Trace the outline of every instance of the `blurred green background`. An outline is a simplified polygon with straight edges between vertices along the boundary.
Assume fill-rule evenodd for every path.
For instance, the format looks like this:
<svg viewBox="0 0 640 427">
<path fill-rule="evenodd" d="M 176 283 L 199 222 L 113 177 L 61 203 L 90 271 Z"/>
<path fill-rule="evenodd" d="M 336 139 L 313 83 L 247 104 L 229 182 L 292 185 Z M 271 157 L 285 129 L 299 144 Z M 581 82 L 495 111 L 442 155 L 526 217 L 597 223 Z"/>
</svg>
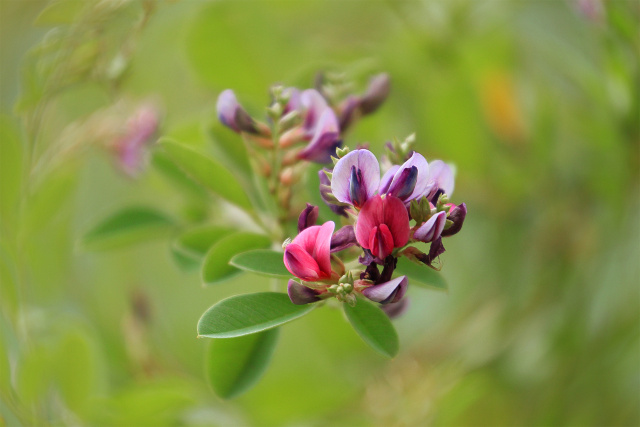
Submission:
<svg viewBox="0 0 640 427">
<path fill-rule="evenodd" d="M 1 0 L 0 245 L 0 425 L 366 426 L 485 425 L 631 426 L 640 424 L 640 254 L 639 3 L 619 0 L 515 1 L 170 1 L 166 2 Z M 283 328 L 271 367 L 256 388 L 234 401 L 219 400 L 209 389 L 203 371 L 205 340 L 195 339 L 197 318 L 213 303 L 232 294 L 268 290 L 267 282 L 247 274 L 220 285 L 203 288 L 197 273 L 186 274 L 172 262 L 168 236 L 120 250 L 88 252 L 77 245 L 84 231 L 107 214 L 129 204 L 152 205 L 183 222 L 224 214 L 215 201 L 203 203 L 196 193 L 172 184 L 153 166 L 135 180 L 118 171 L 99 131 L 87 124 L 119 102 L 136 103 L 151 99 L 162 109 L 161 134 L 175 135 L 211 151 L 215 148 L 205 129 L 215 121 L 215 99 L 221 90 L 232 87 L 250 112 L 261 117 L 271 83 L 310 87 L 317 70 L 345 71 L 364 87 L 370 74 L 384 70 L 392 76 L 392 94 L 380 111 L 358 124 L 344 140 L 350 146 L 366 141 L 380 154 L 385 141 L 417 132 L 418 150 L 429 159 L 441 158 L 458 166 L 454 202 L 467 202 L 469 213 L 462 232 L 446 242 L 443 273 L 449 284 L 448 294 L 410 288 L 411 310 L 395 323 L 401 337 L 401 353 L 387 362 L 364 345 L 336 310 L 322 309 Z"/>
</svg>

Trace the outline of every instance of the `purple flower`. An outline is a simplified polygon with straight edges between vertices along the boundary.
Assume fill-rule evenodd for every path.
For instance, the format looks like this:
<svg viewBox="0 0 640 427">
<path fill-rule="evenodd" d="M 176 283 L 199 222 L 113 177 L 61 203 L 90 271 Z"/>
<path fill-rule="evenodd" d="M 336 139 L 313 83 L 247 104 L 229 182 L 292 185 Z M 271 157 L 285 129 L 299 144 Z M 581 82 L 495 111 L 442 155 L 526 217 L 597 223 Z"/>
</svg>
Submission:
<svg viewBox="0 0 640 427">
<path fill-rule="evenodd" d="M 336 148 L 340 146 L 342 142 L 340 138 L 340 131 L 335 113 L 330 108 L 326 108 L 322 113 L 316 123 L 312 139 L 308 144 L 297 156 L 302 159 L 319 163 L 327 163 L 331 160 L 331 156 L 336 153 Z"/>
<path fill-rule="evenodd" d="M 318 171 L 320 184 L 319 188 L 321 197 L 326 205 L 332 210 L 335 214 L 347 217 L 346 206 L 336 204 L 335 202 L 336 200 L 331 190 L 331 182 L 325 172 L 330 172 L 330 169 L 324 168 Z"/>
<path fill-rule="evenodd" d="M 445 223 L 446 225 L 447 216 L 446 212 L 442 211 L 434 215 L 417 229 L 414 233 L 414 238 L 423 242 L 431 242 L 440 237 L 444 229 Z"/>
<path fill-rule="evenodd" d="M 367 150 L 363 149 L 352 151 L 338 161 L 334 168 L 331 183 L 331 187 L 333 194 L 338 201 L 351 204 L 357 208 L 362 207 L 370 198 L 374 196 L 379 185 L 380 179 L 380 169 L 379 164 L 374 154 Z"/>
<path fill-rule="evenodd" d="M 318 218 L 319 210 L 318 206 L 310 205 L 312 204 L 307 203 L 305 209 L 301 213 L 298 220 L 298 232 L 300 233 L 305 229 L 310 227 L 316 224 Z"/>
<path fill-rule="evenodd" d="M 406 203 L 419 197 L 423 196 L 428 189 L 429 177 L 429 165 L 424 157 L 418 153 L 414 152 L 412 156 L 402 166 L 393 166 L 386 172 L 381 181 L 379 193 L 391 195 L 397 197 Z"/>
<path fill-rule="evenodd" d="M 391 303 L 381 306 L 382 310 L 385 312 L 390 319 L 394 319 L 400 316 L 406 312 L 410 304 L 409 301 L 409 297 L 407 297 L 395 303 Z"/>
<path fill-rule="evenodd" d="M 408 280 L 406 276 L 401 276 L 380 284 L 368 287 L 362 291 L 362 294 L 370 300 L 383 304 L 396 303 L 402 299 L 406 292 L 408 284 Z"/>
<path fill-rule="evenodd" d="M 441 160 L 435 160 L 429 164 L 429 172 L 427 194 L 425 194 L 434 205 L 437 203 L 438 197 L 442 194 L 446 194 L 449 196 L 453 193 L 454 187 L 454 174 L 452 168 L 447 164 Z"/>
<path fill-rule="evenodd" d="M 356 239 L 354 227 L 350 225 L 346 225 L 339 229 L 333 236 L 331 240 L 331 247 L 330 252 L 338 252 L 352 246 L 357 245 L 357 239 Z"/>
<path fill-rule="evenodd" d="M 360 110 L 363 115 L 371 114 L 379 108 L 388 96 L 390 89 L 390 79 L 388 73 L 382 73 L 375 76 L 371 79 L 368 87 L 365 93 L 360 100 Z"/>
<path fill-rule="evenodd" d="M 245 132 L 255 134 L 259 133 L 255 125 L 254 121 L 246 111 L 241 107 L 236 98 L 235 94 L 231 89 L 227 89 L 220 94 L 217 101 L 217 112 L 219 120 L 226 126 L 238 133 Z"/>
<path fill-rule="evenodd" d="M 288 283 L 287 290 L 290 299 L 293 304 L 299 305 L 303 305 L 319 301 L 321 299 L 316 291 L 305 286 L 292 279 L 290 279 Z"/>
<path fill-rule="evenodd" d="M 158 127 L 158 114 L 156 110 L 149 106 L 142 106 L 136 113 L 128 123 L 126 133 L 119 139 L 114 144 L 118 159 L 118 164 L 125 173 L 131 176 L 135 176 L 143 169 L 147 153 L 145 148 L 150 142 Z"/>
<path fill-rule="evenodd" d="M 313 89 L 307 89 L 300 94 L 299 105 L 304 111 L 304 128 L 308 137 L 314 136 L 316 128 L 318 125 L 321 117 L 326 110 L 330 109 L 324 97 L 317 91 Z M 336 118 L 336 127 L 338 127 Z"/>
<path fill-rule="evenodd" d="M 462 227 L 463 224 L 466 217 L 467 211 L 466 205 L 467 204 L 463 203 L 457 206 L 453 205 L 449 212 L 448 219 L 454 223 L 449 229 L 443 230 L 441 236 L 446 237 L 451 236 L 458 233 Z"/>
</svg>

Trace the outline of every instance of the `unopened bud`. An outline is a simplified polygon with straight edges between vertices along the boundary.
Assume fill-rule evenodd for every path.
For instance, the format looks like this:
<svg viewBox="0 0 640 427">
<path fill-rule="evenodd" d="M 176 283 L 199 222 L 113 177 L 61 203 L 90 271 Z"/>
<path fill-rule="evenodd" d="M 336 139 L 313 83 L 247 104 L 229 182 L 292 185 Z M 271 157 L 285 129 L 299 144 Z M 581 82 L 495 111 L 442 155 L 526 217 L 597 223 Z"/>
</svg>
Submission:
<svg viewBox="0 0 640 427">
<path fill-rule="evenodd" d="M 336 153 L 339 160 L 340 159 L 350 152 L 350 151 L 349 147 L 344 146 L 346 147 L 336 149 Z"/>
<path fill-rule="evenodd" d="M 271 107 L 267 108 L 267 113 L 273 120 L 277 120 L 281 117 L 283 112 L 283 108 L 281 104 L 277 103 L 274 103 Z"/>
<path fill-rule="evenodd" d="M 285 131 L 290 129 L 299 124 L 302 120 L 299 111 L 293 110 L 283 116 L 280 120 L 280 130 Z"/>
<path fill-rule="evenodd" d="M 355 307 L 357 300 L 356 295 L 353 293 L 349 293 L 344 296 L 344 299 L 347 304 L 352 307 Z"/>
<path fill-rule="evenodd" d="M 292 167 L 286 167 L 280 174 L 280 180 L 281 184 L 285 186 L 289 186 L 293 183 L 293 179 L 294 171 Z"/>
<path fill-rule="evenodd" d="M 372 78 L 367 89 L 360 102 L 360 110 L 364 115 L 372 113 L 378 109 L 387 98 L 390 90 L 390 79 L 387 73 L 383 73 L 377 75 Z"/>
</svg>

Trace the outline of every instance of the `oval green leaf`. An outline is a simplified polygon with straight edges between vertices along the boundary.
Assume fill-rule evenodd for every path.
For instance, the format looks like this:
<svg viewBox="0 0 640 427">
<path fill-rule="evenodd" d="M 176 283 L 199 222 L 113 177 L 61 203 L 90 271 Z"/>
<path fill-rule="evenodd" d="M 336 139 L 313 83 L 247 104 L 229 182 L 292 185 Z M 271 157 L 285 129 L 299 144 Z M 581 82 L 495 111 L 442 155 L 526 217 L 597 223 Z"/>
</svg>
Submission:
<svg viewBox="0 0 640 427">
<path fill-rule="evenodd" d="M 217 283 L 229 279 L 240 272 L 236 267 L 229 265 L 231 258 L 237 254 L 248 250 L 260 248 L 266 248 L 271 245 L 271 241 L 267 236 L 248 232 L 238 232 L 223 237 L 214 244 L 205 255 L 201 273 L 202 280 L 205 285 Z"/>
<path fill-rule="evenodd" d="M 270 362 L 278 340 L 280 328 L 274 328 L 254 334 L 228 339 L 214 339 L 210 342 L 206 356 L 206 376 L 215 393 L 222 398 L 229 399 L 236 397 L 245 392 L 255 385 L 264 373 Z"/>
<path fill-rule="evenodd" d="M 382 310 L 372 303 L 362 298 L 358 298 L 356 306 L 352 307 L 347 304 L 343 304 L 345 313 L 347 318 L 355 330 L 362 339 L 375 350 L 384 356 L 392 358 L 396 355 L 399 349 L 399 343 L 397 334 L 388 316 Z"/>
<path fill-rule="evenodd" d="M 449 290 L 447 284 L 442 275 L 426 265 L 421 265 L 413 262 L 404 257 L 398 258 L 398 263 L 395 272 L 399 275 L 406 275 L 409 280 L 409 285 L 414 285 L 425 288 L 445 291 Z"/>
<path fill-rule="evenodd" d="M 273 328 L 296 319 L 312 311 L 315 305 L 296 305 L 291 302 L 287 294 L 271 292 L 258 293 L 239 295 L 224 299 L 208 309 L 199 320 L 197 328 L 199 337 L 218 338 L 231 338 L 255 333 Z"/>
<path fill-rule="evenodd" d="M 229 234 L 233 233 L 233 229 L 225 226 L 215 225 L 205 225 L 191 228 L 180 234 L 173 243 L 176 250 L 187 255 L 200 259 L 204 257 L 209 249 L 217 242 Z"/>
<path fill-rule="evenodd" d="M 174 222 L 164 214 L 154 209 L 146 207 L 129 207 L 117 212 L 102 220 L 85 234 L 81 240 L 82 247 L 89 250 L 104 250 L 116 248 L 163 236 L 171 231 L 174 226 Z"/>
<path fill-rule="evenodd" d="M 263 275 L 290 278 L 292 275 L 286 268 L 283 261 L 283 253 L 266 249 L 257 249 L 235 255 L 230 261 L 230 265 L 242 270 Z"/>
<path fill-rule="evenodd" d="M 210 157 L 203 154 L 186 145 L 181 144 L 166 138 L 161 138 L 158 143 L 176 165 L 186 174 L 212 192 L 246 210 L 251 210 L 252 206 L 246 193 L 242 186 L 237 181 L 233 174 L 222 165 Z"/>
</svg>

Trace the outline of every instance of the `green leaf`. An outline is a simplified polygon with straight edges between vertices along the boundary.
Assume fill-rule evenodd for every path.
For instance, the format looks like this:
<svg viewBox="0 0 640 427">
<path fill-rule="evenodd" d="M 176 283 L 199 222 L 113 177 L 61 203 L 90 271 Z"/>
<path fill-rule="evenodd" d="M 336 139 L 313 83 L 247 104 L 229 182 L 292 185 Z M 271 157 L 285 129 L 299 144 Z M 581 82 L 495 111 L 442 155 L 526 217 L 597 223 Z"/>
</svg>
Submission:
<svg viewBox="0 0 640 427">
<path fill-rule="evenodd" d="M 157 150 L 153 150 L 151 160 L 151 165 L 178 188 L 186 190 L 191 194 L 198 197 L 205 196 L 206 192 L 203 188 L 188 177 L 185 174 L 169 157 L 167 153 Z"/>
<path fill-rule="evenodd" d="M 269 276 L 274 276 L 290 278 L 291 274 L 284 265 L 283 258 L 284 253 L 266 249 L 257 249 L 235 255 L 230 261 L 230 265 L 246 271 Z"/>
<path fill-rule="evenodd" d="M 158 143 L 161 148 L 166 152 L 173 162 L 181 168 L 183 172 L 212 192 L 246 210 L 251 210 L 252 208 L 250 201 L 243 188 L 238 182 L 232 173 L 221 164 L 210 157 L 203 154 L 186 145 L 181 144 L 166 138 L 161 138 Z"/>
<path fill-rule="evenodd" d="M 280 329 L 274 328 L 254 334 L 228 339 L 215 339 L 211 340 L 206 356 L 206 375 L 215 393 L 222 398 L 229 399 L 236 397 L 245 392 L 256 384 L 268 366 L 276 346 Z"/>
<path fill-rule="evenodd" d="M 231 338 L 251 334 L 270 329 L 296 319 L 312 311 L 315 305 L 297 305 L 293 304 L 286 293 L 265 292 L 233 296 L 223 300 L 211 307 L 203 314 L 198 323 L 197 329 L 199 337 L 218 338 Z"/>
<path fill-rule="evenodd" d="M 229 162 L 234 166 L 234 170 L 238 170 L 246 176 L 251 176 L 252 172 L 246 147 L 240 136 L 224 126 L 216 120 L 216 121 L 210 129 L 210 135 L 214 143 L 214 149 L 221 155 L 225 162 Z"/>
<path fill-rule="evenodd" d="M 103 250 L 112 249 L 151 239 L 165 235 L 173 229 L 174 225 L 173 221 L 162 213 L 147 207 L 129 207 L 109 216 L 90 229 L 81 239 L 81 243 L 86 250 Z"/>
<path fill-rule="evenodd" d="M 361 338 L 375 350 L 381 354 L 388 357 L 393 357 L 397 354 L 399 347 L 398 336 L 388 316 L 382 310 L 372 303 L 362 298 L 358 298 L 357 304 L 353 307 L 343 303 L 344 310 L 348 320 Z"/>
<path fill-rule="evenodd" d="M 209 249 L 218 241 L 224 237 L 232 233 L 233 229 L 225 226 L 213 225 L 206 225 L 204 226 L 198 226 L 190 229 L 181 234 L 173 243 L 174 247 L 179 251 L 187 255 L 200 259 L 204 257 Z"/>
<path fill-rule="evenodd" d="M 248 232 L 238 232 L 226 236 L 222 238 L 213 245 L 206 254 L 202 268 L 202 282 L 207 285 L 227 280 L 241 271 L 229 264 L 230 259 L 237 254 L 248 250 L 260 248 L 266 248 L 271 245 L 271 241 L 267 236 Z"/>
<path fill-rule="evenodd" d="M 35 26 L 54 26 L 64 24 L 72 24 L 81 11 L 86 5 L 84 2 L 76 0 L 59 0 L 53 2 L 46 6 L 36 18 L 34 22 Z"/>
<path fill-rule="evenodd" d="M 443 277 L 437 272 L 431 268 L 425 265 L 421 265 L 413 262 L 404 257 L 398 258 L 398 263 L 395 272 L 399 275 L 406 275 L 409 280 L 409 285 L 414 285 L 425 288 L 447 291 L 448 287 Z"/>
</svg>

